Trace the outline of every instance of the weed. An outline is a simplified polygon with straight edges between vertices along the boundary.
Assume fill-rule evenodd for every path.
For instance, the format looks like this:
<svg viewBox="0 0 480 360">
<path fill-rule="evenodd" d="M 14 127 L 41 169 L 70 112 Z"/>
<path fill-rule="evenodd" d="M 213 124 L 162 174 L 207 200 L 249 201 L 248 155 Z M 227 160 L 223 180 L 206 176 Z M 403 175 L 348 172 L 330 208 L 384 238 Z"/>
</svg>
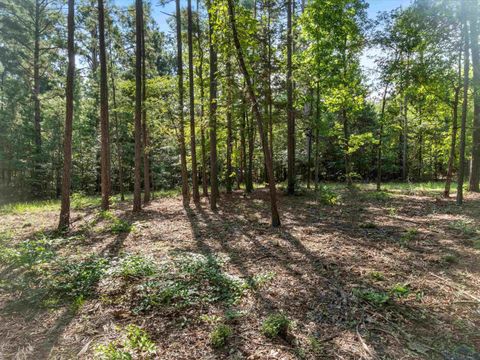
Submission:
<svg viewBox="0 0 480 360">
<path fill-rule="evenodd" d="M 273 280 L 276 275 L 276 273 L 272 271 L 268 271 L 270 272 L 266 272 L 258 274 L 248 278 L 246 284 L 245 284 L 248 289 L 255 289 L 255 290 L 259 289 L 268 283 Z"/>
<path fill-rule="evenodd" d="M 262 324 L 261 330 L 264 335 L 270 338 L 280 337 L 285 338 L 292 325 L 291 322 L 285 314 L 281 313 L 272 314 L 267 317 Z"/>
<path fill-rule="evenodd" d="M 380 306 L 386 304 L 390 299 L 389 295 L 383 292 L 367 289 L 360 289 L 356 288 L 354 289 L 353 290 L 353 294 L 357 297 L 372 304 L 376 306 Z"/>
<path fill-rule="evenodd" d="M 63 298 L 72 299 L 77 299 L 80 297 L 87 298 L 93 294 L 94 286 L 100 279 L 104 273 L 108 263 L 107 259 L 94 256 L 91 256 L 85 260 L 78 262 L 66 262 L 64 259 L 60 264 L 58 270 L 53 273 L 48 280 L 49 286 L 54 293 Z"/>
<path fill-rule="evenodd" d="M 124 278 L 138 278 L 147 277 L 153 275 L 157 272 L 157 267 L 153 260 L 140 255 L 128 254 L 120 259 L 117 264 L 114 265 L 110 271 L 113 275 L 118 275 Z"/>
<path fill-rule="evenodd" d="M 459 261 L 456 255 L 454 254 L 447 254 L 443 256 L 442 259 L 443 262 L 449 264 L 457 264 Z"/>
<path fill-rule="evenodd" d="M 146 281 L 137 288 L 140 297 L 139 304 L 135 311 L 146 311 L 159 306 L 171 306 L 179 308 L 183 308 L 201 304 L 220 303 L 231 305 L 240 299 L 246 289 L 245 282 L 222 271 L 222 263 L 217 257 L 190 254 L 178 257 L 167 263 L 163 267 L 159 273 L 158 279 Z"/>
<path fill-rule="evenodd" d="M 463 235 L 468 236 L 473 236 L 477 234 L 477 229 L 473 223 L 472 221 L 462 220 L 458 220 L 452 222 L 448 224 L 449 229 L 457 231 L 462 233 Z"/>
<path fill-rule="evenodd" d="M 480 239 L 478 239 L 473 242 L 473 247 L 478 250 L 480 250 Z"/>
<path fill-rule="evenodd" d="M 372 279 L 379 281 L 383 281 L 385 278 L 383 273 L 378 271 L 373 271 L 369 274 Z"/>
<path fill-rule="evenodd" d="M 127 360 L 135 358 L 153 358 L 156 352 L 156 346 L 145 331 L 136 325 L 130 324 L 125 329 L 122 340 L 118 340 L 103 344 L 97 346 L 95 352 L 95 358 L 109 360 Z"/>
<path fill-rule="evenodd" d="M 114 218 L 111 227 L 110 225 L 110 230 L 113 234 L 128 233 L 132 231 L 133 229 L 133 225 L 127 221 L 118 218 Z"/>
<path fill-rule="evenodd" d="M 397 208 L 393 207 L 391 207 L 387 209 L 389 215 L 392 216 L 396 216 L 397 214 Z"/>
<path fill-rule="evenodd" d="M 220 348 L 225 346 L 227 342 L 229 337 L 233 334 L 233 331 L 231 327 L 227 325 L 223 324 L 218 324 L 211 333 L 210 336 L 210 342 L 213 348 Z"/>
<path fill-rule="evenodd" d="M 321 185 L 317 193 L 317 199 L 321 204 L 326 205 L 332 206 L 338 204 L 340 200 L 340 196 L 327 186 L 325 185 Z"/>
<path fill-rule="evenodd" d="M 374 223 L 370 222 L 365 222 L 367 223 L 361 223 L 359 226 L 360 228 L 365 229 L 376 229 L 377 227 L 378 226 Z"/>
<path fill-rule="evenodd" d="M 410 292 L 408 285 L 404 284 L 396 284 L 390 289 L 390 293 L 394 296 L 399 297 L 403 297 L 407 296 Z"/>
<path fill-rule="evenodd" d="M 324 347 L 321 341 L 319 341 L 316 337 L 312 336 L 311 336 L 307 339 L 309 339 L 309 346 L 311 350 L 315 355 L 319 355 L 322 354 Z"/>
<path fill-rule="evenodd" d="M 400 243 L 403 247 L 404 246 L 408 245 L 408 243 L 414 240 L 417 236 L 419 232 L 418 233 L 418 229 L 414 228 L 409 228 L 409 230 L 408 228 L 404 234 L 403 233 L 400 239 Z"/>
</svg>

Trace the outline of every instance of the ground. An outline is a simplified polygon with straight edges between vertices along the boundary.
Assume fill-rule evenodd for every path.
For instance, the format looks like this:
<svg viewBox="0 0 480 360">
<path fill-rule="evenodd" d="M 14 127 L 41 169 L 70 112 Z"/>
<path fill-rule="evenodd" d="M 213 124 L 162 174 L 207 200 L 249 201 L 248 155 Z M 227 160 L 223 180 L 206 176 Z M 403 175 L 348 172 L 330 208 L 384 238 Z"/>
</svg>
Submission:
<svg viewBox="0 0 480 360">
<path fill-rule="evenodd" d="M 441 199 L 441 186 L 388 186 L 385 191 L 376 192 L 368 185 L 358 185 L 352 188 L 332 184 L 321 188 L 320 196 L 306 190 L 291 198 L 278 192 L 282 227 L 269 227 L 268 192 L 262 188 L 247 196 L 239 190 L 230 195 L 222 195 L 218 211 L 212 213 L 205 198 L 200 205 L 183 208 L 180 197 L 169 194 L 156 198 L 139 215 L 131 214 L 129 202 L 117 202 L 109 213 L 99 211 L 97 200 L 74 198 L 73 227 L 69 233 L 61 234 L 55 231 L 58 215 L 58 202 L 4 206 L 1 211 L 0 358 L 11 359 L 130 359 L 480 359 L 480 244 L 477 233 L 480 211 L 480 195 L 467 193 L 464 207 L 455 206 L 454 199 Z"/>
</svg>

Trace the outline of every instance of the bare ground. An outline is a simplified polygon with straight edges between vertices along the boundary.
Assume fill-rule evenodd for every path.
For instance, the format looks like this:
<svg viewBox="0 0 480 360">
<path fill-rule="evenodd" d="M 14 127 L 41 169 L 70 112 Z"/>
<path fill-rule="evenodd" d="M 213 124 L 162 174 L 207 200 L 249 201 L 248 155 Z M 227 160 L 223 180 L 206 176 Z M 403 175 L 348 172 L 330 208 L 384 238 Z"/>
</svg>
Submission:
<svg viewBox="0 0 480 360">
<path fill-rule="evenodd" d="M 48 359 L 92 358 L 96 344 L 115 339 L 123 326 L 134 323 L 144 328 L 157 345 L 157 359 L 480 359 L 480 250 L 475 249 L 476 236 L 464 231 L 456 225 L 469 222 L 478 227 L 480 211 L 480 196 L 469 194 L 463 207 L 431 195 L 390 193 L 380 197 L 369 191 L 343 191 L 341 203 L 331 206 L 320 204 L 313 195 L 291 197 L 279 196 L 282 225 L 278 230 L 269 226 L 267 191 L 259 190 L 248 196 L 240 192 L 222 196 L 219 210 L 213 213 L 204 199 L 200 205 L 184 209 L 179 198 L 156 199 L 139 215 L 132 215 L 129 204 L 117 204 L 115 214 L 136 224 L 134 232 L 115 235 L 103 230 L 101 222 L 88 232 L 88 238 L 65 245 L 61 250 L 63 255 L 78 258 L 93 253 L 110 257 L 127 252 L 163 259 L 177 251 L 218 255 L 227 258 L 226 271 L 243 279 L 267 272 L 275 273 L 273 279 L 261 289 L 248 292 L 234 308 L 246 314 L 232 322 L 234 333 L 225 349 L 215 351 L 208 340 L 213 326 L 202 320 L 201 314 L 224 316 L 225 306 L 221 304 L 178 310 L 155 311 L 137 314 L 128 306 L 126 291 L 122 286 L 112 291 L 99 282 L 96 295 L 77 308 L 69 306 L 20 306 L 24 291 L 0 291 L 0 359 Z M 49 211 L 19 215 L 2 215 L 1 229 L 14 231 L 14 242 L 23 241 L 39 231 L 54 230 L 58 213 Z M 287 339 L 268 340 L 260 331 L 262 322 L 269 314 L 283 311 L 294 323 Z M 94 218 L 96 209 L 75 212 L 73 234 Z M 378 305 L 359 295 L 359 290 L 390 294 L 391 301 Z M 16 275 L 15 269 L 3 265 L 1 276 L 4 280 Z M 398 297 L 391 291 L 397 283 L 409 289 L 407 294 Z"/>
</svg>

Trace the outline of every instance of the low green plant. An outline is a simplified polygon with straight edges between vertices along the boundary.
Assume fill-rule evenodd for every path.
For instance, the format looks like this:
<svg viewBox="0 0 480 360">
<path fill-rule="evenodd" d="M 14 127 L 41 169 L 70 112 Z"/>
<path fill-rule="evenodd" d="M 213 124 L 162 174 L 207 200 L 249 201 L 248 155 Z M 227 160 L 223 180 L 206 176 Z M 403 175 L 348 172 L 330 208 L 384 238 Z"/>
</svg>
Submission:
<svg viewBox="0 0 480 360">
<path fill-rule="evenodd" d="M 370 289 L 361 289 L 355 288 L 354 290 L 353 288 L 353 293 L 356 297 L 368 302 L 376 306 L 380 306 L 386 304 L 390 299 L 389 295 L 383 292 L 378 291 Z"/>
<path fill-rule="evenodd" d="M 472 236 L 477 235 L 478 232 L 476 227 L 472 221 L 462 220 L 455 220 L 457 221 L 450 222 L 448 226 L 451 230 L 454 230 L 462 233 L 463 235 L 468 236 Z"/>
<path fill-rule="evenodd" d="M 56 294 L 61 298 L 70 299 L 87 298 L 93 295 L 94 287 L 104 273 L 108 264 L 108 260 L 104 258 L 95 256 L 92 256 L 84 260 L 77 262 L 68 262 L 65 260 L 61 260 L 57 268 L 47 279 L 47 286 Z"/>
<path fill-rule="evenodd" d="M 443 262 L 449 264 L 457 264 L 459 262 L 457 256 L 454 254 L 447 254 L 443 256 L 442 259 Z"/>
<path fill-rule="evenodd" d="M 270 338 L 280 337 L 285 338 L 288 332 L 291 328 L 292 324 L 286 315 L 282 313 L 270 314 L 263 322 L 261 330 L 264 335 Z"/>
<path fill-rule="evenodd" d="M 332 206 L 338 204 L 340 200 L 340 196 L 336 193 L 330 188 L 326 185 L 320 185 L 318 191 L 316 195 L 317 199 L 321 204 L 326 205 Z"/>
<path fill-rule="evenodd" d="M 246 287 L 250 289 L 259 289 L 264 286 L 275 278 L 276 274 L 275 272 L 271 271 L 254 275 L 253 277 L 249 277 L 246 282 Z"/>
<path fill-rule="evenodd" d="M 148 277 L 154 275 L 157 271 L 157 266 L 153 260 L 154 259 L 149 258 L 139 255 L 132 254 L 128 254 L 120 259 L 112 268 L 111 273 L 118 275 L 125 278 L 137 278 Z"/>
<path fill-rule="evenodd" d="M 131 232 L 133 228 L 133 226 L 130 222 L 118 218 L 114 218 L 110 227 L 110 231 L 114 234 L 127 233 Z"/>
<path fill-rule="evenodd" d="M 232 305 L 240 299 L 246 289 L 245 282 L 224 272 L 222 268 L 222 261 L 217 257 L 194 254 L 183 254 L 164 264 L 158 272 L 158 278 L 148 280 L 136 287 L 140 298 L 135 312 L 147 311 L 159 306 L 171 306 L 179 308 L 183 308 L 201 304 L 220 303 L 227 305 Z"/>
<path fill-rule="evenodd" d="M 311 336 L 307 339 L 309 339 L 309 346 L 314 355 L 321 355 L 324 350 L 324 346 L 322 342 L 317 339 L 316 337 L 312 336 Z"/>
<path fill-rule="evenodd" d="M 400 244 L 404 246 L 408 245 L 408 243 L 414 240 L 417 236 L 419 232 L 418 233 L 418 229 L 414 228 L 408 228 L 405 233 L 402 234 L 400 240 Z"/>
<path fill-rule="evenodd" d="M 112 341 L 106 344 L 101 344 L 96 347 L 95 352 L 95 358 L 103 360 L 128 360 L 136 358 L 154 358 L 156 351 L 156 347 L 154 343 L 150 338 L 146 331 L 135 325 L 131 324 L 124 329 L 123 339 L 121 340 Z"/>
<path fill-rule="evenodd" d="M 370 277 L 375 280 L 379 281 L 383 281 L 385 278 L 383 273 L 378 271 L 373 271 L 370 273 Z"/>
<path fill-rule="evenodd" d="M 478 250 L 480 250 L 480 239 L 478 239 L 473 242 L 473 247 Z"/>
<path fill-rule="evenodd" d="M 396 284 L 390 289 L 390 293 L 394 296 L 399 297 L 403 297 L 407 296 L 410 292 L 408 285 L 404 284 Z"/>
<path fill-rule="evenodd" d="M 233 331 L 231 327 L 227 325 L 223 324 L 218 324 L 211 333 L 210 336 L 210 342 L 213 348 L 220 348 L 224 347 L 227 343 L 229 338 L 233 333 Z"/>
<path fill-rule="evenodd" d="M 364 229 L 376 229 L 377 227 L 378 226 L 374 223 L 370 222 L 364 222 L 366 223 L 362 223 L 358 226 L 361 228 Z"/>
</svg>

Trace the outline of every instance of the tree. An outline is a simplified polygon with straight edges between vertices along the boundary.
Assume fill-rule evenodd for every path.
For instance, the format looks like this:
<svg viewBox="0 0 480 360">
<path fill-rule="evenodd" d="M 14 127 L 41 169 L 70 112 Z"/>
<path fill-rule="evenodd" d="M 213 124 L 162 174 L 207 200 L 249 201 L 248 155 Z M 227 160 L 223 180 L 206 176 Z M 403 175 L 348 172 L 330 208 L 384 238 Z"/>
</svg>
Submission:
<svg viewBox="0 0 480 360">
<path fill-rule="evenodd" d="M 465 168 L 466 127 L 467 114 L 468 110 L 468 97 L 469 75 L 469 70 L 470 66 L 469 61 L 469 47 L 468 26 L 466 18 L 465 0 L 462 0 L 462 9 L 461 14 L 462 20 L 463 50 L 464 71 L 463 78 L 463 84 L 462 111 L 461 120 L 459 153 L 459 166 L 457 182 L 457 196 L 456 201 L 457 205 L 463 204 L 463 188 Z"/>
<path fill-rule="evenodd" d="M 98 0 L 99 46 L 100 68 L 100 112 L 101 134 L 101 174 L 102 210 L 109 210 L 110 181 L 110 155 L 109 132 L 108 80 L 107 69 L 106 49 L 105 42 L 105 13 L 103 0 Z"/>
<path fill-rule="evenodd" d="M 68 42 L 67 46 L 68 56 L 67 81 L 66 88 L 66 110 L 65 125 L 64 148 L 64 158 L 62 183 L 61 206 L 59 225 L 58 228 L 61 230 L 68 229 L 70 222 L 70 202 L 71 180 L 72 158 L 72 136 L 73 112 L 75 65 L 75 39 L 74 35 L 75 29 L 75 9 L 74 0 L 68 0 Z"/>
<path fill-rule="evenodd" d="M 183 111 L 184 103 L 183 73 L 182 45 L 181 28 L 181 17 L 180 0 L 176 0 L 176 19 L 177 41 L 177 71 L 178 81 L 179 103 L 179 136 L 180 150 L 181 166 L 182 188 L 182 192 L 183 202 L 185 206 L 189 204 L 188 176 L 187 169 L 185 140 L 184 119 L 184 115 Z"/>
<path fill-rule="evenodd" d="M 473 118 L 472 141 L 472 156 L 469 183 L 469 191 L 480 192 L 479 184 L 480 178 L 480 60 L 478 32 L 478 0 L 473 0 L 468 2 L 470 6 L 468 12 L 470 19 L 470 38 L 471 56 L 473 71 L 473 78 L 472 82 L 473 94 Z"/>
<path fill-rule="evenodd" d="M 195 104 L 194 85 L 193 52 L 193 21 L 191 0 L 188 0 L 187 4 L 188 38 L 188 55 L 189 77 L 189 96 L 190 104 L 189 102 L 190 120 L 190 137 L 191 151 L 192 173 L 192 193 L 194 202 L 196 203 L 200 201 L 197 166 L 196 146 L 195 127 Z"/>
<path fill-rule="evenodd" d="M 149 203 L 151 198 L 150 191 L 150 171 L 149 148 L 148 128 L 147 115 L 147 110 L 145 105 L 147 96 L 146 75 L 146 59 L 145 30 L 145 24 L 142 24 L 142 99 L 143 103 L 142 116 L 142 130 L 143 152 L 143 160 L 144 182 L 144 204 Z"/>
<path fill-rule="evenodd" d="M 287 5 L 287 128 L 288 126 L 287 135 L 288 142 L 287 149 L 287 153 L 288 161 L 287 159 L 288 184 L 287 191 L 289 195 L 293 195 L 295 191 L 295 122 L 293 106 L 293 90 L 292 67 L 293 37 L 292 14 L 292 0 L 287 0 L 286 7 Z"/>
<path fill-rule="evenodd" d="M 210 149 L 210 181 L 211 185 L 210 206 L 212 210 L 217 210 L 217 203 L 219 195 L 218 183 L 217 154 L 217 131 L 216 127 L 217 115 L 217 53 L 214 42 L 214 30 L 215 16 L 209 8 L 208 14 L 209 34 L 209 56 L 210 68 L 209 77 L 210 81 L 209 86 L 210 95 L 209 104 L 209 115 Z M 211 6 L 210 0 L 208 6 Z"/>
<path fill-rule="evenodd" d="M 143 4 L 142 0 L 136 0 L 135 12 L 136 16 L 136 30 L 135 34 L 136 40 L 136 45 L 135 88 L 135 121 L 134 125 L 135 145 L 134 176 L 134 188 L 133 211 L 137 212 L 141 210 L 141 172 L 142 150 L 142 48 Z"/>
<path fill-rule="evenodd" d="M 251 80 L 251 78 L 244 59 L 241 44 L 238 36 L 235 17 L 235 10 L 233 0 L 228 0 L 228 9 L 233 39 L 237 55 L 239 66 L 245 81 L 246 87 L 253 110 L 254 115 L 256 119 L 263 150 L 268 175 L 271 211 L 271 223 L 274 228 L 280 226 L 280 219 L 277 207 L 276 190 L 272 159 L 267 139 L 265 138 L 264 133 L 263 120 Z"/>
</svg>

